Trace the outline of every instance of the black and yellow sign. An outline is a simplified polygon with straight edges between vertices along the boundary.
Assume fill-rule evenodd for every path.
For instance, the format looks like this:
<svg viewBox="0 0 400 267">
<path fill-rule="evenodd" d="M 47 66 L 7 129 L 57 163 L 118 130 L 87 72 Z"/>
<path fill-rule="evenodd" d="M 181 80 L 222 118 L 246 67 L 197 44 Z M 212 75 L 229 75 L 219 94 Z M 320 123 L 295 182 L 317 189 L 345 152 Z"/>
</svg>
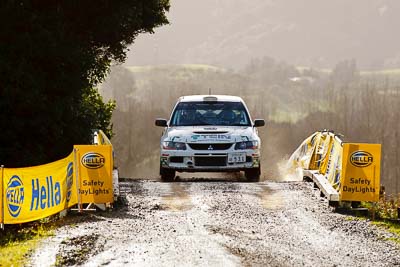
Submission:
<svg viewBox="0 0 400 267">
<path fill-rule="evenodd" d="M 380 144 L 348 143 L 343 145 L 342 171 L 340 192 L 340 197 L 341 201 L 367 201 L 376 202 L 379 200 L 380 178 L 381 146 Z"/>
<path fill-rule="evenodd" d="M 100 145 L 96 146 L 88 145 L 78 145 L 74 147 L 76 153 L 76 157 L 78 168 L 78 178 L 79 182 L 78 190 L 79 198 L 78 203 L 106 203 L 113 202 L 113 193 L 112 172 L 113 166 L 112 149 L 112 145 Z"/>
</svg>

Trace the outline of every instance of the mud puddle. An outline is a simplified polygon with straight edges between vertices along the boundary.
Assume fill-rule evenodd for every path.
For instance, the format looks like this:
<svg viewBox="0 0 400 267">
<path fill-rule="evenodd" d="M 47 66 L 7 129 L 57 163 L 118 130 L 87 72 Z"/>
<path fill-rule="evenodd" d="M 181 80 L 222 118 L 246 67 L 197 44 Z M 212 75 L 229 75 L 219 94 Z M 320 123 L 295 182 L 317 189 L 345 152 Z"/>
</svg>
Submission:
<svg viewBox="0 0 400 267">
<path fill-rule="evenodd" d="M 189 210 L 194 207 L 193 206 L 190 196 L 187 190 L 188 185 L 183 183 L 169 183 L 169 192 L 165 192 L 167 193 L 161 195 L 162 201 L 162 207 L 167 210 L 172 211 L 185 211 Z"/>
</svg>

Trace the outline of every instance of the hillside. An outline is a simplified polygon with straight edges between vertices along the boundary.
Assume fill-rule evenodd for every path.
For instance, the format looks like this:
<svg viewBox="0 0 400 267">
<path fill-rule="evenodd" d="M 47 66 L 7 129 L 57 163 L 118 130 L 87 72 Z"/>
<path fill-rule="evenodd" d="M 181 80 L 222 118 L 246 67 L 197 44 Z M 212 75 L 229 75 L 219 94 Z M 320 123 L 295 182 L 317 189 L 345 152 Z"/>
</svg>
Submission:
<svg viewBox="0 0 400 267">
<path fill-rule="evenodd" d="M 294 64 L 318 67 L 333 67 L 339 60 L 355 58 L 360 67 L 379 69 L 385 67 L 398 67 L 400 63 L 400 39 L 397 33 L 397 26 L 400 22 L 397 14 L 400 10 L 400 2 L 393 0 L 375 0 L 371 1 L 357 0 L 322 1 L 318 0 L 297 1 L 287 0 L 205 0 L 201 1 L 189 0 L 173 0 L 169 16 L 171 25 L 158 29 L 155 35 L 141 36 L 133 47 L 126 64 L 130 65 L 203 63 L 237 69 L 243 66 L 252 58 L 268 56 Z"/>
</svg>

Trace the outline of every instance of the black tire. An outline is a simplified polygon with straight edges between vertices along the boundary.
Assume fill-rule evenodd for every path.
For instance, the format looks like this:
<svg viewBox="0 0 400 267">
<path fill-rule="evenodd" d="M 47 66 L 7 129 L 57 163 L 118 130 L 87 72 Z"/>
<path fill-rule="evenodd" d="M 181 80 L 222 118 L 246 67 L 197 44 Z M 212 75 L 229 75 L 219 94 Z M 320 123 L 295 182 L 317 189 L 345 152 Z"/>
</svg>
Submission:
<svg viewBox="0 0 400 267">
<path fill-rule="evenodd" d="M 175 170 L 166 168 L 164 168 L 160 166 L 160 172 L 161 180 L 164 182 L 172 182 L 174 180 L 175 176 Z"/>
<path fill-rule="evenodd" d="M 258 182 L 260 181 L 260 177 L 261 173 L 260 168 L 250 168 L 252 169 L 245 170 L 245 176 L 247 181 L 250 182 Z"/>
</svg>

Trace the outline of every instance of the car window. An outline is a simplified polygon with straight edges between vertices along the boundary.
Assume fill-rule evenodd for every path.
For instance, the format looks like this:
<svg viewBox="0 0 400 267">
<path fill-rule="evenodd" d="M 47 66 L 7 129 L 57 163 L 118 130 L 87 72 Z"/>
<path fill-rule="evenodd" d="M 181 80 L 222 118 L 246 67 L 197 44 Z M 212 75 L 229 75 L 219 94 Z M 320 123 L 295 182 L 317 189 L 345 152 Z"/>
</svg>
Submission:
<svg viewBox="0 0 400 267">
<path fill-rule="evenodd" d="M 194 126 L 207 125 L 230 126 L 250 126 L 251 124 L 246 110 L 244 106 L 241 102 L 180 102 L 174 110 L 171 120 L 171 126 Z"/>
</svg>

